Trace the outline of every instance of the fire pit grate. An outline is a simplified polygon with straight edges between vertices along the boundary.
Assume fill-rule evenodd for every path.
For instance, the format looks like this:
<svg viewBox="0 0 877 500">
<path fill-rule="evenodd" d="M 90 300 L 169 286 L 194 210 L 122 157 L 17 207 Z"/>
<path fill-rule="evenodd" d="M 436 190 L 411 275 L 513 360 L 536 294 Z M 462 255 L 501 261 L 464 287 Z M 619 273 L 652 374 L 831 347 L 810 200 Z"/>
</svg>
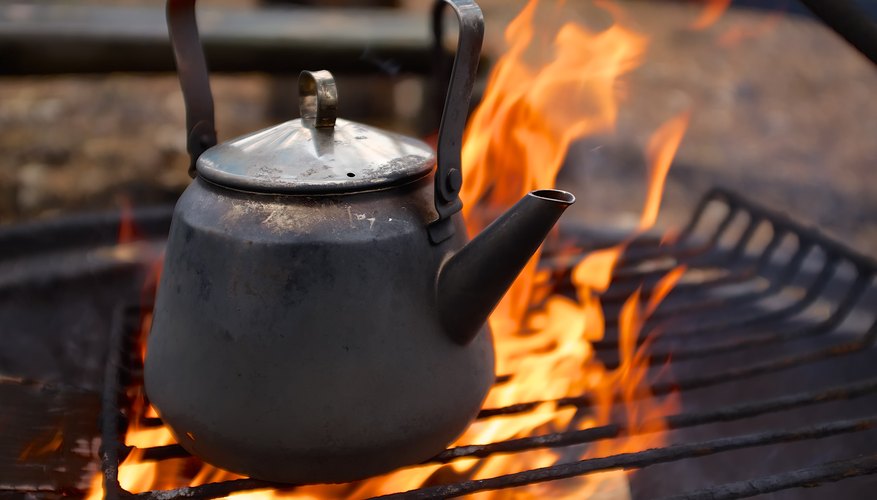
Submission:
<svg viewBox="0 0 877 500">
<path fill-rule="evenodd" d="M 602 297 L 607 316 L 607 338 L 594 346 L 604 363 L 612 367 L 619 342 L 611 321 L 625 299 L 638 288 L 647 297 L 661 276 L 680 265 L 687 266 L 683 278 L 648 321 L 645 331 L 656 332 L 649 354 L 652 366 L 663 368 L 640 398 L 679 394 L 685 409 L 663 417 L 671 444 L 658 448 L 576 461 L 484 479 L 429 486 L 380 498 L 446 498 L 490 490 L 504 489 L 618 469 L 643 469 L 632 481 L 645 481 L 653 498 L 718 499 L 740 498 L 839 481 L 877 473 L 877 417 L 867 399 L 877 397 L 877 365 L 873 348 L 877 331 L 875 277 L 877 263 L 804 226 L 728 191 L 717 189 L 707 194 L 674 242 L 662 245 L 658 238 L 644 236 L 629 244 L 614 274 L 613 285 Z M 118 464 L 134 448 L 122 445 L 129 418 L 138 418 L 140 426 L 162 426 L 160 420 L 130 415 L 126 393 L 141 383 L 142 369 L 134 346 L 141 310 L 139 306 L 122 309 L 115 319 L 104 387 L 101 455 L 107 499 L 131 496 L 118 483 Z M 621 415 L 615 423 L 592 428 L 448 449 L 427 462 L 436 463 L 584 444 L 631 435 Z M 748 461 L 734 456 L 734 452 L 757 453 L 766 446 L 798 446 L 797 442 L 813 448 L 786 448 L 769 454 L 793 457 L 799 462 L 771 459 L 771 466 L 755 465 L 756 471 L 737 470 L 737 477 L 705 473 L 689 487 L 668 495 L 656 476 L 701 470 L 691 459 Z M 270 487 L 291 488 L 254 479 L 242 479 L 133 495 L 145 499 L 220 497 L 235 492 Z M 179 446 L 171 445 L 140 450 L 144 462 L 190 456 Z M 568 282 L 574 260 L 546 251 L 542 262 Z M 532 402 L 482 410 L 479 419 L 530 411 L 541 402 Z M 559 399 L 560 406 L 587 408 L 593 401 L 586 396 Z M 574 238 L 585 242 L 585 233 L 571 229 Z M 805 385 L 802 391 L 789 382 L 789 376 Z M 825 443 L 846 436 L 847 440 L 828 447 Z M 811 373 L 820 386 L 810 381 L 800 373 Z M 700 433 L 711 426 L 719 430 L 718 434 Z M 730 395 L 731 404 L 715 398 Z M 815 416 L 810 410 L 829 407 Z M 818 448 L 809 442 L 821 439 Z"/>
</svg>

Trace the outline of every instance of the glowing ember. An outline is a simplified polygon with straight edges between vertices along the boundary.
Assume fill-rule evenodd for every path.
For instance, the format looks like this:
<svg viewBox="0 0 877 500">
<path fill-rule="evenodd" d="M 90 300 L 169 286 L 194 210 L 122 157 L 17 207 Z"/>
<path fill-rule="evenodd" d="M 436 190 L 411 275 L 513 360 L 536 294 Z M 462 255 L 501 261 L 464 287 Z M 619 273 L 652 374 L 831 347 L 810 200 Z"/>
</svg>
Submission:
<svg viewBox="0 0 877 500">
<path fill-rule="evenodd" d="M 353 484 L 308 486 L 285 492 L 260 491 L 235 494 L 234 498 L 358 498 L 415 489 L 439 474 L 444 479 L 486 478 L 584 457 L 638 450 L 661 445 L 662 416 L 671 410 L 676 401 L 668 397 L 659 407 L 646 393 L 647 358 L 639 338 L 645 321 L 684 273 L 680 267 L 670 272 L 646 296 L 637 290 L 622 306 L 618 325 L 620 364 L 609 370 L 596 359 L 592 343 L 602 339 L 606 328 L 600 296 L 608 287 L 625 245 L 621 246 L 588 254 L 570 271 L 574 291 L 563 294 L 556 290 L 557 277 L 538 269 L 537 253 L 490 319 L 496 343 L 498 373 L 507 376 L 490 391 L 486 406 L 493 408 L 534 401 L 543 401 L 530 411 L 476 421 L 454 445 L 480 444 L 608 423 L 614 407 L 625 409 L 627 432 L 619 439 L 602 441 L 596 446 L 572 450 L 540 450 L 457 461 L 452 464 L 416 466 Z M 538 0 L 532 0 L 504 32 L 509 48 L 493 68 L 483 100 L 469 121 L 462 153 L 467 180 L 463 188 L 464 213 L 470 233 L 477 233 L 498 213 L 532 190 L 552 187 L 571 143 L 588 135 L 612 131 L 618 112 L 618 91 L 622 76 L 637 66 L 649 43 L 646 37 L 624 26 L 622 11 L 610 2 L 596 2 L 613 16 L 615 23 L 603 31 L 592 31 L 575 23 L 559 21 L 559 26 L 535 25 Z M 193 458 L 141 463 L 136 449 L 119 468 L 122 487 L 133 492 L 200 484 L 238 477 L 202 464 Z M 688 124 L 688 113 L 674 117 L 656 131 L 645 151 L 650 162 L 649 187 L 638 229 L 652 228 L 657 216 L 667 172 Z M 514 497 L 582 497 L 596 492 L 627 496 L 626 485 L 618 486 L 622 474 L 607 473 L 517 489 Z M 166 428 L 142 429 L 134 418 L 125 443 L 139 448 L 173 443 Z M 556 399 L 586 395 L 596 404 L 586 410 L 559 406 Z M 91 498 L 102 497 L 101 477 L 94 477 Z M 550 51 L 535 51 L 533 45 L 551 39 Z M 698 24 L 713 23 L 711 11 L 705 12 Z M 134 413 L 155 415 L 137 398 L 142 404 Z M 142 323 L 143 333 L 148 332 L 149 316 Z M 552 257 L 573 258 L 558 251 Z M 487 492 L 478 497 L 507 495 Z M 710 2 L 711 10 L 724 2 Z"/>
</svg>

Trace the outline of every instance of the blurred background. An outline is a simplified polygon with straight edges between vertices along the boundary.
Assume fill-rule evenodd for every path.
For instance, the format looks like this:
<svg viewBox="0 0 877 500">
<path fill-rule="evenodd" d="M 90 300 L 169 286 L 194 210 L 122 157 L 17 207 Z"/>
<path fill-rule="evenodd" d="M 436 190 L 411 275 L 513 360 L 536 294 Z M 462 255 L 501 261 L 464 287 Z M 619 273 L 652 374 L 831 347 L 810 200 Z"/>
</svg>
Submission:
<svg viewBox="0 0 877 500">
<path fill-rule="evenodd" d="M 688 109 L 692 119 L 670 172 L 659 225 L 666 228 L 683 223 L 702 193 L 716 184 L 731 187 L 843 239 L 863 253 L 877 254 L 877 72 L 872 64 L 802 8 L 797 1 L 736 1 L 709 26 L 691 29 L 714 1 L 618 0 L 627 14 L 626 22 L 651 38 L 643 64 L 625 77 L 617 131 L 580 141 L 570 150 L 559 183 L 577 194 L 579 201 L 568 218 L 589 226 L 634 227 L 643 203 L 647 169 L 644 150 L 650 136 L 667 118 Z M 172 203 L 188 183 L 183 104 L 167 44 L 162 0 L 70 1 L 12 0 L 0 4 L 0 219 L 2 226 L 80 212 Z M 432 72 L 428 0 L 297 1 L 211 0 L 199 4 L 202 29 L 214 74 L 212 79 L 220 141 L 298 116 L 295 77 L 301 69 L 327 69 L 335 73 L 341 98 L 339 116 L 426 138 L 437 128 L 436 90 L 441 85 Z M 487 24 L 481 91 L 490 68 L 504 50 L 503 29 L 526 2 L 519 0 L 480 0 Z M 589 0 L 566 1 L 565 12 L 597 30 L 611 22 L 606 13 Z M 860 2 L 873 15 L 877 13 L 875 2 Z"/>
</svg>

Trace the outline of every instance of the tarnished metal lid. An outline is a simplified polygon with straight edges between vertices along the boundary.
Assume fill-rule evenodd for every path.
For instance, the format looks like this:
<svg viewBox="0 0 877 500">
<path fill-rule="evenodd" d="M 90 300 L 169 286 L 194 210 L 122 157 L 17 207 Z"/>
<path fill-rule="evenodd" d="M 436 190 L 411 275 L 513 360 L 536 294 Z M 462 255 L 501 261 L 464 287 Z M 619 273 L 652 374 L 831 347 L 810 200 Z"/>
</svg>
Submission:
<svg viewBox="0 0 877 500">
<path fill-rule="evenodd" d="M 404 183 L 427 174 L 435 167 L 435 153 L 424 142 L 351 121 L 335 118 L 337 94 L 331 74 L 325 71 L 303 73 L 299 83 L 302 117 L 211 147 L 198 158 L 196 167 L 199 174 L 214 183 L 248 191 L 299 194 L 329 194 L 376 189 Z"/>
</svg>

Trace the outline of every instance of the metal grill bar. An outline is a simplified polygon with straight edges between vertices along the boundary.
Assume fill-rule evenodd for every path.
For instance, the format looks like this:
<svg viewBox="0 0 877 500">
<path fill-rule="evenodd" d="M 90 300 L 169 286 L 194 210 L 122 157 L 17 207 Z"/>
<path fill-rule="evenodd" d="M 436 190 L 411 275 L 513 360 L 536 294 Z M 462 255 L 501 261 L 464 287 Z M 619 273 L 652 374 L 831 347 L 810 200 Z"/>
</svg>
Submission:
<svg viewBox="0 0 877 500">
<path fill-rule="evenodd" d="M 877 455 L 870 455 L 865 457 L 831 462 L 752 480 L 731 483 L 686 494 L 665 498 L 665 500 L 729 500 L 749 497 L 799 487 L 811 487 L 818 486 L 822 483 L 833 482 L 855 477 L 877 473 Z"/>
<path fill-rule="evenodd" d="M 124 440 L 124 431 L 127 425 L 121 426 L 123 422 L 127 424 L 119 413 L 120 406 L 119 401 L 121 392 L 123 391 L 121 375 L 124 369 L 122 358 L 124 348 L 126 333 L 128 333 L 125 309 L 118 309 L 114 314 L 110 336 L 110 345 L 106 367 L 104 389 L 102 397 L 101 443 L 99 451 L 103 476 L 103 486 L 106 499 L 116 499 L 121 497 L 124 491 L 119 482 L 118 476 L 121 460 L 117 443 Z"/>
<path fill-rule="evenodd" d="M 655 272 L 659 277 L 680 263 L 694 263 L 693 269 L 732 269 L 737 268 L 739 272 L 708 281 L 691 284 L 681 283 L 673 290 L 684 297 L 694 294 L 702 294 L 704 290 L 748 281 L 758 277 L 761 265 L 757 263 L 742 268 L 737 264 L 713 260 L 681 259 Z M 802 265 L 808 254 L 814 250 L 814 246 L 798 246 L 797 251 L 788 262 L 781 276 L 770 282 L 766 288 L 758 293 L 774 292 L 787 286 L 802 269 Z M 807 300 L 821 292 L 824 285 L 830 281 L 841 259 L 837 256 L 829 255 L 819 275 L 808 288 Z M 628 271 L 626 279 L 636 283 L 620 291 L 609 294 L 604 297 L 611 302 L 625 300 L 629 294 L 640 287 L 639 283 L 651 276 L 652 272 Z M 694 310 L 700 309 L 702 306 L 692 304 L 687 301 L 681 305 Z M 652 292 L 651 287 L 657 280 L 647 284 L 643 292 L 646 296 Z M 705 303 L 726 307 L 728 302 L 708 301 Z M 664 314 L 666 316 L 675 315 L 683 309 L 675 309 Z M 860 274 L 867 275 L 874 272 L 870 270 Z M 719 248 L 712 248 L 711 252 L 718 252 Z M 632 264 L 640 264 L 649 260 L 635 262 Z M 731 297 L 732 302 L 741 298 Z"/>
<path fill-rule="evenodd" d="M 877 336 L 877 321 L 861 340 L 844 342 L 825 348 L 778 358 L 764 362 L 746 365 L 715 373 L 676 382 L 671 382 L 653 385 L 650 389 L 634 396 L 642 398 L 662 395 L 721 384 L 732 380 L 736 381 L 764 374 L 788 369 L 818 361 L 846 355 L 872 347 Z M 535 401 L 499 408 L 482 410 L 479 418 L 487 418 L 499 415 L 506 415 L 531 411 L 547 401 Z M 572 397 L 555 400 L 559 406 L 567 406 L 586 407 L 592 404 L 591 399 L 586 397 Z"/>
<path fill-rule="evenodd" d="M 484 491 L 511 488 L 537 483 L 569 478 L 591 473 L 616 469 L 642 468 L 661 463 L 708 455 L 746 448 L 796 441 L 818 439 L 841 434 L 863 431 L 877 427 L 877 416 L 863 419 L 841 421 L 787 431 L 757 433 L 686 444 L 584 460 L 568 464 L 562 464 L 481 480 L 472 480 L 453 484 L 423 488 L 374 498 L 438 499 L 454 497 Z M 226 495 L 232 492 L 274 487 L 292 487 L 253 479 L 241 479 L 191 487 L 137 494 L 135 498 L 158 500 L 178 498 L 213 498 Z"/>
<path fill-rule="evenodd" d="M 667 382 L 652 386 L 653 395 L 664 395 L 674 392 L 712 386 L 732 380 L 737 381 L 768 373 L 784 370 L 810 363 L 842 356 L 869 348 L 873 345 L 874 337 L 877 333 L 877 324 L 874 325 L 865 339 L 860 341 L 846 342 L 824 349 L 819 349 L 808 352 L 775 359 L 760 363 L 754 363 L 740 367 L 679 382 Z"/>
<path fill-rule="evenodd" d="M 652 321 L 664 319 L 677 318 L 688 313 L 728 310 L 733 307 L 768 299 L 779 294 L 800 273 L 804 259 L 813 247 L 800 246 L 779 279 L 771 281 L 764 289 L 754 293 L 744 294 L 727 298 L 703 297 L 705 290 L 733 283 L 741 283 L 758 277 L 757 268 L 752 266 L 740 274 L 721 278 L 708 282 L 689 285 L 681 284 L 674 289 L 674 296 L 688 298 L 683 304 L 675 306 L 671 305 L 665 306 L 653 315 Z M 781 309 L 765 312 L 758 315 L 712 323 L 706 326 L 684 329 L 677 329 L 671 332 L 672 336 L 678 338 L 694 336 L 717 335 L 730 331 L 756 327 L 766 323 L 783 321 L 803 311 L 813 304 L 823 293 L 834 277 L 842 259 L 835 255 L 827 258 L 820 271 L 801 298 Z M 859 269 L 860 273 L 856 282 L 850 286 L 851 297 L 844 303 L 855 302 L 874 276 L 874 269 Z M 622 302 L 638 287 L 630 287 L 604 296 L 604 303 Z M 710 269 L 715 263 L 700 263 L 691 269 Z M 611 336 L 602 343 L 607 346 L 615 346 L 618 338 Z M 698 295 L 692 300 L 686 292 L 692 287 Z M 648 297 L 652 290 L 648 286 L 644 291 L 643 296 Z"/>
<path fill-rule="evenodd" d="M 877 262 L 872 258 L 859 253 L 834 240 L 827 237 L 817 229 L 799 224 L 785 214 L 763 206 L 737 194 L 721 188 L 714 188 L 704 198 L 705 202 L 694 216 L 695 222 L 701 218 L 706 207 L 710 203 L 722 202 L 728 205 L 732 211 L 749 213 L 751 217 L 756 217 L 771 224 L 775 229 L 794 234 L 803 242 L 823 248 L 830 254 L 841 256 L 853 263 L 864 274 L 872 274 L 877 267 Z"/>
<path fill-rule="evenodd" d="M 834 401 L 849 400 L 877 393 L 877 377 L 858 383 L 811 392 L 805 392 L 773 399 L 749 402 L 713 411 L 682 413 L 643 422 L 640 427 L 644 429 L 655 429 L 662 421 L 669 431 L 711 423 L 732 421 Z M 484 458 L 496 453 L 507 453 L 529 451 L 540 448 L 568 446 L 588 443 L 599 440 L 648 433 L 649 431 L 629 433 L 623 423 L 614 423 L 581 430 L 514 439 L 483 445 L 462 446 L 449 449 L 424 463 L 447 463 L 464 458 Z M 141 449 L 143 461 L 186 457 L 190 456 L 179 444 Z M 135 447 L 126 447 L 122 451 L 127 456 Z"/>
<path fill-rule="evenodd" d="M 774 399 L 745 403 L 713 411 L 685 413 L 670 415 L 663 419 L 655 419 L 643 422 L 639 427 L 643 429 L 656 429 L 662 420 L 668 430 L 672 430 L 719 422 L 726 422 L 833 401 L 854 399 L 877 392 L 877 378 L 857 384 L 832 388 L 821 391 L 791 395 Z M 483 458 L 495 453 L 502 453 L 526 451 L 544 447 L 567 446 L 591 442 L 603 439 L 647 433 L 647 432 L 630 433 L 621 422 L 582 430 L 509 440 L 494 444 L 465 446 L 449 449 L 429 461 L 446 463 L 459 458 Z"/>
<path fill-rule="evenodd" d="M 838 421 L 832 423 L 786 431 L 757 433 L 686 444 L 681 444 L 668 447 L 584 460 L 568 464 L 562 464 L 494 477 L 489 479 L 467 481 L 454 484 L 422 488 L 401 493 L 376 497 L 383 499 L 403 498 L 420 500 L 450 498 L 482 491 L 511 488 L 543 482 L 569 478 L 585 474 L 616 469 L 642 468 L 661 463 L 714 454 L 738 449 L 797 441 L 823 438 L 839 434 L 868 430 L 877 427 L 877 416 L 863 419 Z"/>
</svg>

